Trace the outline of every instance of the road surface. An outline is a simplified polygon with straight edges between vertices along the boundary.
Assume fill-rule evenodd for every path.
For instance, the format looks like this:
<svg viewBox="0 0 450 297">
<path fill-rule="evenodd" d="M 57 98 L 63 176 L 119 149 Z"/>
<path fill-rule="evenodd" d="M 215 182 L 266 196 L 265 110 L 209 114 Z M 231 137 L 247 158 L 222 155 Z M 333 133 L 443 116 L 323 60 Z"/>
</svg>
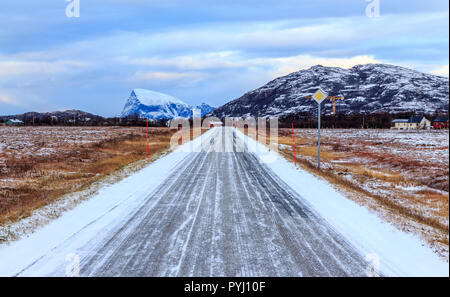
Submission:
<svg viewBox="0 0 450 297">
<path fill-rule="evenodd" d="M 86 245 L 76 249 L 75 253 L 79 259 L 79 269 L 81 276 L 364 276 L 367 264 L 362 255 L 311 208 L 307 202 L 290 188 L 240 142 L 236 140 L 236 132 L 224 133 L 225 128 L 215 128 L 204 141 L 208 144 L 199 152 L 191 152 L 166 180 L 162 180 L 158 188 L 125 216 L 88 241 Z M 39 266 L 52 266 L 49 276 L 64 276 L 67 272 L 67 262 L 54 260 L 52 255 L 71 247 L 69 240 L 25 268 L 17 275 L 27 275 L 28 271 L 38 270 Z M 232 144 L 232 152 L 215 152 L 213 147 L 224 143 Z"/>
</svg>

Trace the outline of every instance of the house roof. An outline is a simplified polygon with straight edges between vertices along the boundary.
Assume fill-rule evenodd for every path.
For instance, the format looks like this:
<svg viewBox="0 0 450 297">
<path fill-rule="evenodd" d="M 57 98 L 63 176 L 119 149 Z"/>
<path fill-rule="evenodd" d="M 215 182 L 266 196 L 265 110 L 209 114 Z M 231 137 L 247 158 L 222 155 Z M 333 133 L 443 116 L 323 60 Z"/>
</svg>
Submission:
<svg viewBox="0 0 450 297">
<path fill-rule="evenodd" d="M 423 120 L 424 116 L 413 116 L 409 119 L 409 123 L 419 123 Z"/>
<path fill-rule="evenodd" d="M 395 119 L 391 122 L 396 123 L 421 123 L 424 118 L 424 116 L 413 116 L 408 119 Z"/>
<path fill-rule="evenodd" d="M 441 117 L 437 118 L 433 121 L 436 122 L 447 122 L 450 120 L 448 118 L 444 117 Z"/>
<path fill-rule="evenodd" d="M 16 123 L 23 123 L 23 121 L 16 119 L 11 119 L 7 122 Z"/>
</svg>

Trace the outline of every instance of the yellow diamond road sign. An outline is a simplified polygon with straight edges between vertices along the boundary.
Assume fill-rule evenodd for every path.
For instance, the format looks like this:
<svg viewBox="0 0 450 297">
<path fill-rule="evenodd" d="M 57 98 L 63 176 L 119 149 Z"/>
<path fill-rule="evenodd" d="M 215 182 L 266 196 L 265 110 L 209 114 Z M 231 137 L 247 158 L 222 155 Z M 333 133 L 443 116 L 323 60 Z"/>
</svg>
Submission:
<svg viewBox="0 0 450 297">
<path fill-rule="evenodd" d="M 314 93 L 314 95 L 312 96 L 315 101 L 319 104 L 324 100 L 327 98 L 327 94 L 320 88 Z"/>
</svg>

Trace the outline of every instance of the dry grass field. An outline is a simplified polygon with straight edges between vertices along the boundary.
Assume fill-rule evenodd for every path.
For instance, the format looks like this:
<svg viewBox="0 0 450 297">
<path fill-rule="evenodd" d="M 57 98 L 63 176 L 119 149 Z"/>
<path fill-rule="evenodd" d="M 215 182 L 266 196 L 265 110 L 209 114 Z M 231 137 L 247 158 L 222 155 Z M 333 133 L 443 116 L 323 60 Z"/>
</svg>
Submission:
<svg viewBox="0 0 450 297">
<path fill-rule="evenodd" d="M 0 225 L 30 216 L 33 211 L 56 200 L 66 194 L 81 190 L 117 170 L 129 164 L 146 158 L 147 154 L 146 128 L 98 127 L 0 127 Z M 169 148 L 170 139 L 175 131 L 164 128 L 150 128 L 150 148 L 151 158 L 154 159 Z"/>
<path fill-rule="evenodd" d="M 304 169 L 324 178 L 344 192 L 349 197 L 360 204 L 368 206 L 384 218 L 405 231 L 418 233 L 425 238 L 437 252 L 448 259 L 449 230 L 449 131 L 415 131 L 331 129 L 322 130 L 322 170 L 317 170 L 317 129 L 295 129 L 297 163 Z M 279 145 L 281 154 L 293 161 L 294 157 L 292 133 L 292 129 L 280 129 Z"/>
</svg>

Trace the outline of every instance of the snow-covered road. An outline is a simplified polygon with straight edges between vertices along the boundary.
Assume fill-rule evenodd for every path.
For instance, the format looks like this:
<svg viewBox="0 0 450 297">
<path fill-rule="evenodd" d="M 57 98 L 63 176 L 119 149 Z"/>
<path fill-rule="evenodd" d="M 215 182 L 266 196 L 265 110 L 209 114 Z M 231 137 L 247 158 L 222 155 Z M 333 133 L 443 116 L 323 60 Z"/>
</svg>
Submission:
<svg viewBox="0 0 450 297">
<path fill-rule="evenodd" d="M 203 145 L 197 139 L 192 145 L 202 148 L 200 152 L 174 153 L 168 159 L 159 161 L 118 185 L 112 187 L 31 236 L 0 250 L 0 275 L 38 275 L 61 276 L 77 273 L 79 267 L 80 276 L 365 276 L 369 264 L 362 250 L 323 218 L 309 202 L 279 177 L 270 167 L 260 161 L 257 154 L 248 152 L 247 143 L 252 141 L 230 128 L 214 128 L 202 137 Z M 214 152 L 214 145 L 232 144 L 232 152 Z"/>
<path fill-rule="evenodd" d="M 103 276 L 125 275 L 130 276 L 296 276 L 305 275 L 326 276 L 363 275 L 366 266 L 360 255 L 324 221 L 320 218 L 268 169 L 261 165 L 255 156 L 247 152 L 227 153 L 203 151 L 190 154 L 168 179 L 163 182 L 154 193 L 148 196 L 145 202 L 120 225 L 80 251 L 82 275 Z M 218 141 L 222 130 L 217 128 L 211 141 Z"/>
</svg>

